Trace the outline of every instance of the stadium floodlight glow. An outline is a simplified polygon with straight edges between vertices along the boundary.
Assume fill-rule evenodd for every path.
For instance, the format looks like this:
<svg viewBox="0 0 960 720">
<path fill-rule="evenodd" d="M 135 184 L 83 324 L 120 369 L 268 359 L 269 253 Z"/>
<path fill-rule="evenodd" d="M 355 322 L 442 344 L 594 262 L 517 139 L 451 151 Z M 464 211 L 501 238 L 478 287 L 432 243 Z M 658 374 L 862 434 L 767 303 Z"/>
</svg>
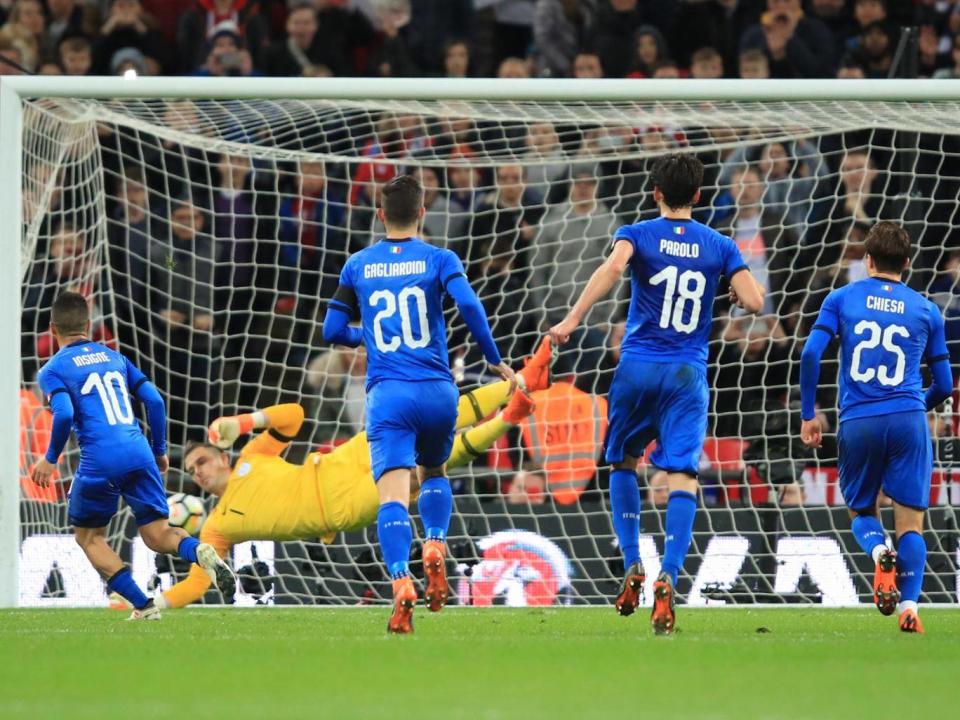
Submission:
<svg viewBox="0 0 960 720">
<path fill-rule="evenodd" d="M 181 432 L 217 407 L 274 400 L 282 388 L 308 398 L 313 413 L 341 404 L 312 424 L 311 447 L 350 435 L 356 401 L 354 367 L 338 356 L 319 363 L 308 325 L 313 316 L 295 303 L 318 290 L 263 301 L 261 283 L 286 283 L 284 272 L 321 284 L 337 274 L 323 265 L 306 273 L 279 250 L 298 198 L 299 164 L 325 162 L 325 181 L 345 191 L 344 216 L 315 222 L 311 249 L 336 266 L 350 245 L 365 242 L 373 228 L 360 171 L 369 162 L 387 168 L 434 168 L 443 180 L 466 167 L 465 192 L 481 199 L 494 191 L 491 166 L 521 164 L 537 199 L 536 240 L 495 253 L 478 236 L 460 236 L 458 249 L 473 263 L 490 261 L 475 276 L 506 357 L 518 364 L 537 335 L 522 322 L 549 307 L 557 291 L 572 298 L 591 248 L 607 245 L 612 227 L 650 209 L 646 176 L 652 159 L 672 148 L 701 153 L 707 168 L 712 223 L 737 204 L 732 179 L 741 164 L 762 169 L 764 186 L 784 191 L 775 218 L 768 200 L 761 220 L 779 238 L 766 249 L 770 282 L 786 285 L 769 294 L 781 319 L 811 314 L 800 300 L 821 290 L 812 284 L 828 263 L 853 273 L 858 261 L 835 215 L 845 207 L 844 173 L 872 179 L 870 162 L 889 161 L 866 198 L 911 228 L 928 265 L 944 259 L 956 197 L 946 197 L 938 162 L 960 162 L 960 84 L 947 80 L 708 81 L 278 78 L 1 77 L 0 82 L 0 233 L 10 250 L 0 268 L 0 378 L 0 409 L 5 415 L 0 446 L 0 607 L 37 603 L 55 559 L 67 588 L 85 603 L 102 601 L 95 577 L 79 569 L 62 506 L 21 499 L 16 407 L 24 366 L 34 371 L 46 328 L 30 323 L 53 291 L 72 283 L 87 286 L 125 347 L 173 385 L 206 357 L 234 375 L 205 381 L 202 399 L 157 384 L 172 402 L 171 427 Z M 753 592 L 798 594 L 798 579 L 817 575 L 832 603 L 847 604 L 866 598 L 867 579 L 845 540 L 846 520 L 822 506 L 837 501 L 835 476 L 814 468 L 808 475 L 815 506 L 792 509 L 754 498 L 738 460 L 710 458 L 723 476 L 706 491 L 721 507 L 704 512 L 680 591 L 702 572 L 693 601 L 706 602 L 710 586 L 751 601 Z M 165 234 L 188 177 L 192 202 L 211 204 L 222 175 L 241 165 L 256 178 L 249 207 L 216 210 L 226 226 L 248 226 L 251 255 L 220 260 L 186 300 L 196 310 L 204 297 L 226 297 L 225 326 L 205 335 L 209 345 L 188 348 L 166 336 L 144 337 L 160 313 L 151 307 L 162 287 L 132 300 L 130 269 L 143 258 L 124 217 L 107 214 L 127 202 L 131 177 L 150 185 L 144 223 L 151 243 Z M 503 497 L 464 495 L 458 501 L 451 548 L 469 527 L 475 541 L 499 531 L 535 528 L 571 562 L 569 602 L 608 602 L 613 573 L 606 571 L 611 531 L 606 506 L 594 500 L 559 506 L 505 505 Z M 273 601 L 313 603 L 319 587 L 326 603 L 355 604 L 371 585 L 371 542 L 362 534 L 328 545 L 305 541 L 235 546 L 238 565 L 260 557 L 277 579 Z M 755 341 L 772 342 L 759 323 L 712 342 L 728 373 L 726 395 L 714 399 L 710 423 L 747 440 L 761 473 L 805 460 L 772 423 L 784 409 L 748 405 L 746 397 L 769 381 L 755 367 L 790 368 L 791 358 L 759 359 L 740 349 Z M 609 212 L 588 222 L 561 211 L 572 166 L 592 173 Z M 641 551 L 651 584 L 659 567 L 660 517 L 645 501 Z M 120 520 L 109 531 L 142 582 L 151 573 L 149 553 L 127 540 Z M 932 548 L 946 569 L 929 575 L 929 587 L 958 598 L 951 544 Z M 457 215 L 450 207 L 428 218 L 439 243 L 459 224 L 483 220 L 474 207 Z M 373 158 L 381 120 L 403 132 L 409 152 Z M 67 223 L 83 235 L 60 265 L 50 258 L 55 226 Z M 526 142 L 529 129 L 547 123 L 551 150 Z M 599 390 L 604 379 L 593 367 L 575 367 L 583 384 Z M 581 346 L 569 355 L 586 363 L 606 349 Z M 606 339 L 606 316 L 595 310 L 590 327 Z M 152 262 L 151 273 L 176 270 L 172 257 Z M 476 469 L 464 473 L 466 485 L 495 471 Z M 854 154 L 863 161 L 858 170 L 838 169 Z M 520 282 L 492 290 L 496 276 Z M 761 156 L 773 144 L 785 157 Z M 777 572 L 777 549 L 790 563 Z M 307 565 L 324 568 L 308 577 L 300 574 Z M 20 552 L 38 554 L 20 568 Z M 323 244 L 339 233 L 336 252 Z M 70 261 L 75 272 L 56 275 Z M 179 351 L 183 366 L 169 359 Z"/>
</svg>

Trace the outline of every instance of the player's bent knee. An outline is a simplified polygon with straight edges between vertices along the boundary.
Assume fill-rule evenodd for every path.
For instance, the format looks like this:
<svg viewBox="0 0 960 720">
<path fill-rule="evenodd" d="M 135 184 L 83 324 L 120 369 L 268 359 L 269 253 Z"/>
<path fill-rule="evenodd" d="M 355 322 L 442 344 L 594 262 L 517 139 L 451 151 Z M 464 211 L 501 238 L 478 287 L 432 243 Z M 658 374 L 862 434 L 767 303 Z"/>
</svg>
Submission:
<svg viewBox="0 0 960 720">
<path fill-rule="evenodd" d="M 688 473 L 669 472 L 667 476 L 667 484 L 670 492 L 681 491 L 688 492 L 695 495 L 699 488 L 699 483 L 697 477 Z"/>
<path fill-rule="evenodd" d="M 386 471 L 377 482 L 377 486 L 380 503 L 382 505 L 392 502 L 399 502 L 405 506 L 409 506 L 411 490 L 411 474 L 409 468 L 400 468 Z"/>
<path fill-rule="evenodd" d="M 431 468 L 422 467 L 418 468 L 418 473 L 421 483 L 427 479 L 434 477 L 446 477 L 446 465 L 442 465 L 438 467 L 429 467 Z"/>
<path fill-rule="evenodd" d="M 626 454 L 622 461 L 612 463 L 613 468 L 616 470 L 627 470 L 636 471 L 638 462 L 637 458 L 627 455 Z"/>
</svg>

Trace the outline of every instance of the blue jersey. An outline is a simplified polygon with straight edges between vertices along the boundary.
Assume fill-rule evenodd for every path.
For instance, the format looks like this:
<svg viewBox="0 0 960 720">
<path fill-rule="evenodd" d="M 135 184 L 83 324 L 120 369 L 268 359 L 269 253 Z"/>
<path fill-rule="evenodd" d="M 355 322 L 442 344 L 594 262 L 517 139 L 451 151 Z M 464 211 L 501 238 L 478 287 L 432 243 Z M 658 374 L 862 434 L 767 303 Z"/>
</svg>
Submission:
<svg viewBox="0 0 960 720">
<path fill-rule="evenodd" d="M 714 300 L 721 275 L 731 278 L 735 273 L 747 269 L 736 244 L 729 238 L 694 220 L 674 220 L 661 218 L 620 227 L 614 235 L 614 242 L 621 240 L 629 241 L 635 249 L 630 261 L 631 275 L 631 299 L 621 354 L 659 363 L 682 362 L 706 366 Z"/>
<path fill-rule="evenodd" d="M 464 274 L 462 263 L 453 252 L 433 246 L 417 238 L 402 240 L 383 240 L 353 255 L 347 260 L 340 277 L 341 291 L 352 292 L 361 317 L 363 339 L 367 352 L 367 388 L 383 380 L 419 381 L 451 380 L 443 306 L 447 283 Z"/>
<path fill-rule="evenodd" d="M 58 393 L 67 393 L 74 409 L 73 422 L 81 454 L 78 472 L 90 475 L 117 476 L 138 468 L 157 465 L 154 455 L 134 414 L 131 397 L 147 379 L 125 356 L 102 345 L 82 339 L 61 349 L 39 371 L 38 382 L 48 402 Z"/>
<path fill-rule="evenodd" d="M 930 364 L 948 358 L 944 335 L 944 324 L 939 308 L 920 294 L 897 281 L 879 278 L 867 278 L 833 291 L 824 300 L 815 328 L 840 337 L 841 364 L 839 379 L 840 420 L 926 409 L 921 374 L 921 363 L 925 358 Z"/>
</svg>

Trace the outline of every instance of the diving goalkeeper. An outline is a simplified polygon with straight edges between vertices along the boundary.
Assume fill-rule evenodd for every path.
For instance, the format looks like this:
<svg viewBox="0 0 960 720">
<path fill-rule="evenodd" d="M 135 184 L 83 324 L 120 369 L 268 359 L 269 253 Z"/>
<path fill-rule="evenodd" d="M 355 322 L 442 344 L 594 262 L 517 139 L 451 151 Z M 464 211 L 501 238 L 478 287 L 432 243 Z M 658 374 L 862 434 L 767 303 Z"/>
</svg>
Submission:
<svg viewBox="0 0 960 720">
<path fill-rule="evenodd" d="M 248 414 L 215 419 L 208 431 L 210 442 L 188 445 L 183 467 L 203 490 L 221 498 L 200 531 L 200 541 L 214 547 L 224 558 L 232 545 L 249 540 L 305 540 L 319 537 L 329 543 L 337 532 L 361 529 L 375 523 L 380 500 L 372 475 L 366 433 L 360 433 L 328 453 L 311 453 L 302 465 L 288 463 L 280 457 L 302 426 L 304 411 L 299 404 L 280 404 Z M 518 374 L 518 384 L 527 392 L 515 391 L 507 380 L 488 384 L 460 397 L 456 430 L 467 429 L 503 406 L 503 410 L 490 420 L 457 435 L 447 464 L 452 468 L 468 464 L 533 411 L 533 403 L 527 394 L 550 386 L 551 343 L 547 337 Z M 212 583 L 202 568 L 192 568 L 186 578 L 155 598 L 158 607 L 183 607 L 200 599 Z M 256 429 L 265 430 L 245 445 L 232 469 L 226 449 L 240 436 Z"/>
</svg>

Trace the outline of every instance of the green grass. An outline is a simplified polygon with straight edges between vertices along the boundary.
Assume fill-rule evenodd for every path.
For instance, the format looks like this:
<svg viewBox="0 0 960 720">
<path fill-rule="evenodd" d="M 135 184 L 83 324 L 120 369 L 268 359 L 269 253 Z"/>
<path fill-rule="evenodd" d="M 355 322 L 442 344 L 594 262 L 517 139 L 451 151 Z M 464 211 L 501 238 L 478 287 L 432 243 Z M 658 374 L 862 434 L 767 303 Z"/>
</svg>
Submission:
<svg viewBox="0 0 960 720">
<path fill-rule="evenodd" d="M 675 637 L 651 637 L 644 614 L 619 619 L 611 609 L 450 609 L 435 617 L 419 609 L 415 637 L 385 636 L 386 607 L 351 609 L 170 610 L 159 623 L 126 623 L 119 613 L 86 610 L 0 611 L 0 717 L 40 719 L 123 718 L 338 719 L 343 718 L 524 718 L 770 718 L 939 717 L 953 707 L 960 661 L 960 610 L 924 610 L 926 637 L 898 633 L 894 618 L 883 618 L 873 610 L 773 609 L 680 610 Z"/>
</svg>

